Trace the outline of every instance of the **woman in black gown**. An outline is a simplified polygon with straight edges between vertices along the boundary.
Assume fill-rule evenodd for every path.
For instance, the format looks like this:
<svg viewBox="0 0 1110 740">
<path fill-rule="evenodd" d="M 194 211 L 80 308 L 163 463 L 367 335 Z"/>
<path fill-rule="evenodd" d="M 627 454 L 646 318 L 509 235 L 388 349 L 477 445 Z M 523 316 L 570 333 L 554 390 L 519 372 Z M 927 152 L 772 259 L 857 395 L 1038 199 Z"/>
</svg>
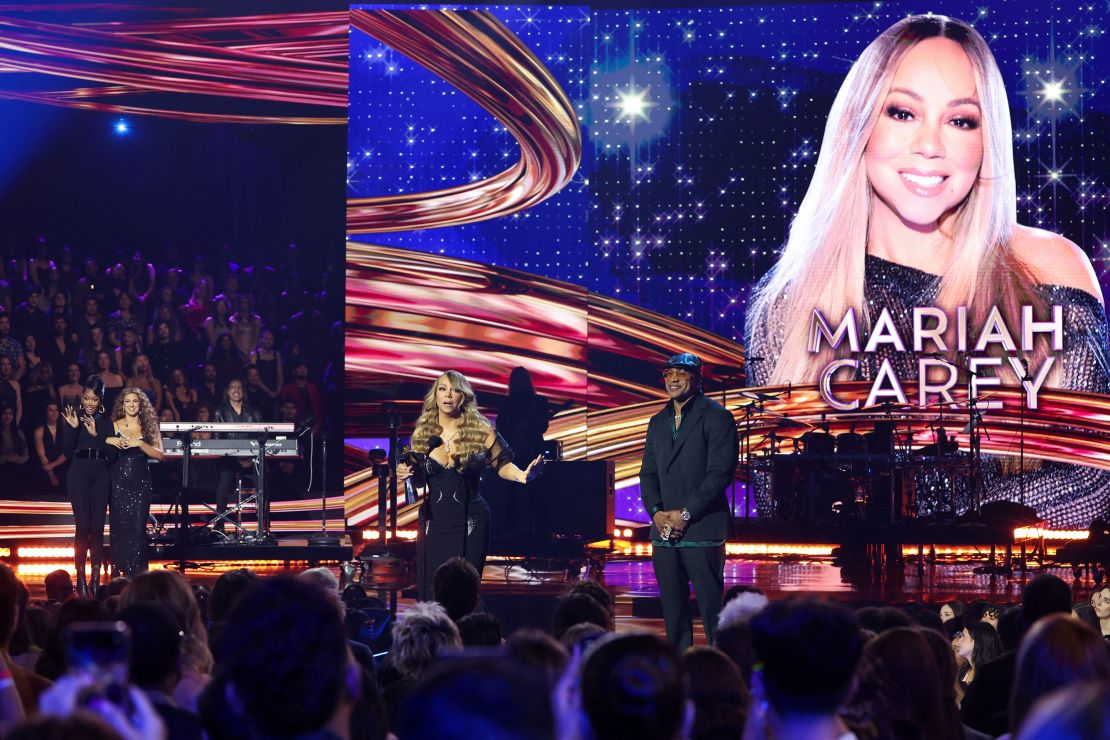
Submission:
<svg viewBox="0 0 1110 740">
<path fill-rule="evenodd" d="M 74 543 L 77 592 L 80 597 L 89 595 L 85 570 L 87 555 L 91 555 L 92 593 L 98 588 L 104 551 L 104 528 L 110 490 L 109 463 L 115 456 L 115 450 L 105 442 L 113 433 L 112 423 L 103 406 L 105 388 L 102 379 L 95 374 L 85 379 L 79 410 L 69 405 L 62 414 L 65 421 L 63 441 L 64 454 L 71 462 L 66 478 L 66 486 L 70 497 L 75 523 L 75 538 Z"/>
<path fill-rule="evenodd" d="M 465 557 L 481 574 L 488 548 L 490 531 L 490 511 L 478 490 L 479 477 L 486 466 L 494 468 L 502 479 L 524 484 L 540 476 L 543 466 L 542 455 L 537 456 L 522 470 L 512 462 L 512 450 L 478 410 L 474 392 L 465 377 L 456 371 L 448 371 L 439 377 L 427 394 L 411 440 L 411 464 L 398 464 L 396 473 L 401 480 L 414 476 L 416 485 L 427 484 L 427 492 L 420 508 L 417 563 L 419 600 L 432 600 L 434 575 L 440 565 L 455 556 Z"/>
<path fill-rule="evenodd" d="M 120 451 L 111 471 L 111 557 L 114 572 L 130 578 L 146 570 L 146 529 L 153 487 L 148 462 L 150 458 L 161 460 L 164 454 L 158 420 L 147 396 L 141 388 L 129 387 L 121 391 L 113 409 L 114 434 L 106 442 Z"/>
</svg>

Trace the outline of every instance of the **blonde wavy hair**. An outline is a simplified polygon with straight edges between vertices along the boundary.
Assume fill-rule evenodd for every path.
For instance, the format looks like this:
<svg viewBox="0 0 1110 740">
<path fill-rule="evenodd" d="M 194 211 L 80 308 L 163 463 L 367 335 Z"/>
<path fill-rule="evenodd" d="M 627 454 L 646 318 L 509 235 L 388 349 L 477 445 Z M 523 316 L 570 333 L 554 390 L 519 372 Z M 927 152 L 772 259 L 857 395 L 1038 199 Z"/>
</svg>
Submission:
<svg viewBox="0 0 1110 740">
<path fill-rule="evenodd" d="M 953 237 L 951 256 L 941 278 L 936 305 L 951 316 L 957 306 L 968 306 L 971 325 L 981 325 L 996 304 L 1010 327 L 1020 323 L 1022 305 L 1032 305 L 1037 316 L 1043 315 L 1044 301 L 1034 291 L 1035 280 L 1029 268 L 1015 253 L 1012 242 L 1016 218 L 1016 190 L 1012 146 L 1012 130 L 1004 84 L 995 59 L 983 38 L 966 22 L 937 15 L 915 15 L 893 24 L 867 47 L 850 70 L 831 108 L 811 183 L 790 228 L 783 255 L 753 297 L 749 317 L 750 327 L 767 327 L 773 322 L 786 328 L 767 381 L 772 384 L 816 382 L 820 370 L 848 349 L 807 352 L 807 337 L 815 307 L 836 324 L 851 307 L 866 327 L 873 319 L 864 300 L 866 251 L 873 193 L 866 174 L 863 155 L 900 62 L 916 42 L 940 36 L 960 44 L 973 67 L 982 115 L 983 159 L 978 177 L 967 197 L 940 221 Z M 1038 365 L 1049 351 L 1042 343 L 1036 354 Z M 1050 378 L 1059 376 L 1059 364 Z"/>
<path fill-rule="evenodd" d="M 410 443 L 412 450 L 419 452 L 428 452 L 428 441 L 430 437 L 442 435 L 443 429 L 439 422 L 439 412 L 436 400 L 436 389 L 442 381 L 446 380 L 453 389 L 463 393 L 463 398 L 457 436 L 452 442 L 453 453 L 451 457 L 456 467 L 461 466 L 468 455 L 486 450 L 488 437 L 492 425 L 478 410 L 475 394 L 468 380 L 459 371 L 449 370 L 438 377 L 424 397 L 422 411 L 416 423 Z"/>
<path fill-rule="evenodd" d="M 123 403 L 127 395 L 135 394 L 139 397 L 140 405 L 138 417 L 143 441 L 149 444 L 153 444 L 160 434 L 159 420 L 146 394 L 142 389 L 135 387 L 124 387 L 119 393 L 114 403 L 112 411 L 112 421 L 118 421 L 124 418 L 125 414 Z"/>
<path fill-rule="evenodd" d="M 142 573 L 135 577 L 122 593 L 120 599 L 121 610 L 133 604 L 154 603 L 167 607 L 185 634 L 181 644 L 181 668 L 200 674 L 210 674 L 213 666 L 213 657 L 208 646 L 208 635 L 196 599 L 188 582 L 181 573 L 171 570 L 155 570 Z"/>
</svg>

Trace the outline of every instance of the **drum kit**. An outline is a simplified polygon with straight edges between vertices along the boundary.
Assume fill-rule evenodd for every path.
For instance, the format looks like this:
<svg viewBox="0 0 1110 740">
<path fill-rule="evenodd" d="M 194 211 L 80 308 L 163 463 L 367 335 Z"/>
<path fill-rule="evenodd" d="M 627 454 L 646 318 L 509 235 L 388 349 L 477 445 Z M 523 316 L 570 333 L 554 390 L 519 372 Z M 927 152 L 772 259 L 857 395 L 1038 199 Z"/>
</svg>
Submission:
<svg viewBox="0 0 1110 740">
<path fill-rule="evenodd" d="M 790 389 L 781 392 L 740 391 L 746 401 L 731 407 L 742 411 L 737 421 L 741 442 L 741 480 L 747 484 L 745 511 L 751 512 L 753 492 L 761 514 L 777 520 L 817 523 L 848 522 L 891 524 L 926 513 L 943 517 L 954 517 L 969 504 L 976 509 L 981 491 L 979 436 L 983 431 L 977 406 L 985 397 L 956 404 L 920 406 L 888 402 L 845 412 L 822 412 L 819 421 L 807 422 L 767 409 L 765 404 L 789 397 Z M 968 444 L 961 450 L 953 433 L 951 413 L 946 426 L 945 410 L 961 408 L 969 423 L 958 433 L 968 435 Z M 932 441 L 921 446 L 922 437 Z"/>
</svg>

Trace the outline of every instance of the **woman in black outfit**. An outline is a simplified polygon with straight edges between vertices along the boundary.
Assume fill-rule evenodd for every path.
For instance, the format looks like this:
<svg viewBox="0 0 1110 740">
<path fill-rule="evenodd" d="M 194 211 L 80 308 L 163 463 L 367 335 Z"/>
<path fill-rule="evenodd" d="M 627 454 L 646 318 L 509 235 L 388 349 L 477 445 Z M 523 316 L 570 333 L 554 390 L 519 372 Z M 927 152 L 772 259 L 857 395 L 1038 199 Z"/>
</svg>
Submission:
<svg viewBox="0 0 1110 740">
<path fill-rule="evenodd" d="M 97 375 L 91 375 L 85 381 L 79 411 L 71 406 L 66 408 L 64 415 L 65 423 L 64 447 L 66 458 L 72 461 L 67 476 L 67 484 L 76 526 L 74 545 L 78 595 L 89 596 L 85 573 L 86 553 L 91 554 L 93 594 L 99 586 L 101 565 L 104 559 L 104 528 L 110 491 L 109 463 L 115 456 L 115 450 L 105 442 L 114 432 L 113 424 L 103 406 L 104 383 Z"/>
<path fill-rule="evenodd" d="M 514 464 L 512 451 L 478 409 L 475 394 L 466 378 L 453 369 L 440 376 L 425 397 L 422 411 L 411 438 L 412 460 L 417 465 L 397 464 L 397 477 L 402 480 L 417 473 L 417 485 L 426 483 L 428 490 L 420 509 L 417 546 L 418 593 L 421 601 L 432 600 L 434 576 L 438 567 L 454 556 L 465 557 L 481 574 L 489 544 L 490 514 L 488 506 L 477 489 L 481 473 L 487 467 L 493 468 L 502 479 L 524 484 L 539 476 L 544 465 L 542 456 L 536 456 L 523 470 Z"/>
<path fill-rule="evenodd" d="M 39 461 L 46 491 L 52 493 L 61 491 L 61 481 L 68 470 L 68 459 L 65 454 L 64 425 L 60 417 L 59 404 L 55 401 L 51 401 L 46 404 L 44 423 L 35 429 L 34 436 L 35 451 Z"/>
</svg>

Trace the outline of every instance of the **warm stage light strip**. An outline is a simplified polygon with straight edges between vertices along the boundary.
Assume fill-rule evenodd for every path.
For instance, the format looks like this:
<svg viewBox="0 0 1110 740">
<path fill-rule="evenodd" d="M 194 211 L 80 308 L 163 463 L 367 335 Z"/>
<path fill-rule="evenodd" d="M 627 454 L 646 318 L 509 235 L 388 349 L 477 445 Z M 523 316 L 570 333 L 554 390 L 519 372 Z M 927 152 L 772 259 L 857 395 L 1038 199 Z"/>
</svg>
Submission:
<svg viewBox="0 0 1110 740">
<path fill-rule="evenodd" d="M 282 569 L 288 564 L 290 568 L 307 568 L 310 562 L 300 559 L 289 560 L 246 560 L 224 561 L 204 561 L 202 570 L 206 573 L 216 573 L 244 568 L 257 570 L 268 569 Z M 19 563 L 16 568 L 17 575 L 24 579 L 32 576 L 41 577 L 57 570 L 67 571 L 73 577 L 77 572 L 72 562 L 52 562 Z M 164 570 L 173 565 L 177 561 L 167 561 L 151 560 L 148 565 L 149 570 Z M 331 560 L 314 561 L 314 563 L 334 563 L 339 561 Z M 91 576 L 91 567 L 86 564 L 85 573 Z"/>
<path fill-rule="evenodd" d="M 457 88 L 498 120 L 521 145 L 521 158 L 513 166 L 487 179 L 434 191 L 348 200 L 347 231 L 351 234 L 401 231 L 473 223 L 506 216 L 534 206 L 559 191 L 569 182 L 580 164 L 582 149 L 580 125 L 571 103 L 555 79 L 527 46 L 489 11 L 393 10 L 351 10 L 351 26 L 400 52 Z"/>
<path fill-rule="evenodd" d="M 826 544 L 789 544 L 725 542 L 726 556 L 736 557 L 743 556 L 785 556 L 830 557 L 836 545 Z M 654 549 L 650 543 L 633 543 L 620 539 L 611 541 L 602 541 L 596 544 L 614 556 L 628 556 L 649 557 Z"/>
<path fill-rule="evenodd" d="M 72 508 L 68 502 L 50 501 L 34 501 L 0 500 L 0 513 L 7 515 L 27 515 L 72 516 Z M 306 512 L 316 513 L 320 511 L 321 503 L 320 498 L 270 502 L 270 513 Z M 342 494 L 329 495 L 327 502 L 328 518 L 338 517 L 338 511 L 343 505 Z M 171 504 L 152 504 L 150 508 L 151 513 L 157 516 L 166 514 L 173 508 Z M 202 505 L 194 502 L 192 513 L 204 512 Z M 213 500 L 210 504 L 215 505 Z"/>
<path fill-rule="evenodd" d="M 59 525 L 37 525 L 33 524 L 0 526 L 0 540 L 47 539 L 72 540 L 75 533 L 75 526 L 71 523 Z M 320 518 L 288 521 L 270 521 L 270 531 L 285 533 L 321 532 Z M 340 519 L 330 519 L 326 521 L 327 532 L 340 533 L 346 531 L 346 523 Z M 251 518 L 243 523 L 249 532 L 255 530 L 255 521 Z M 110 539 L 111 528 L 109 524 L 105 532 Z M 174 527 L 169 527 L 171 533 Z"/>
<path fill-rule="evenodd" d="M 32 547 L 17 547 L 16 554 L 19 559 L 72 559 L 74 556 L 74 548 L 61 546 L 50 547 L 46 546 L 41 547 L 36 546 Z"/>
<path fill-rule="evenodd" d="M 414 529 L 397 529 L 396 533 L 397 539 L 408 540 L 415 540 L 418 532 Z M 363 541 L 375 541 L 381 539 L 381 533 L 376 529 L 367 529 L 362 531 Z M 387 530 L 385 534 L 385 539 L 392 539 L 392 533 Z"/>
<path fill-rule="evenodd" d="M 1036 527 L 1024 527 L 1015 529 L 1013 535 L 1015 540 L 1034 539 L 1079 541 L 1088 539 L 1090 532 L 1085 530 L 1052 530 Z"/>
</svg>

